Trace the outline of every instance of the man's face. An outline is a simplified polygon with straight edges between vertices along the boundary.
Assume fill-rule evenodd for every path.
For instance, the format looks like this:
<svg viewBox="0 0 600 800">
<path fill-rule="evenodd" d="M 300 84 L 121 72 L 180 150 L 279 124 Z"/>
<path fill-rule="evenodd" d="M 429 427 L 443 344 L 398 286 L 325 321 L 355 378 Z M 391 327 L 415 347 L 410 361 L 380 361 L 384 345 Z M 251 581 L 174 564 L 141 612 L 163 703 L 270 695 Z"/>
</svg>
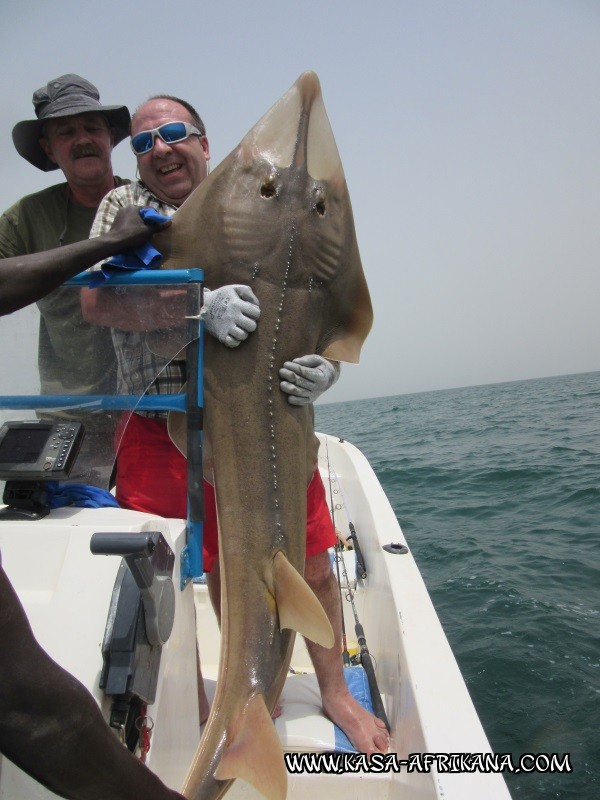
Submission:
<svg viewBox="0 0 600 800">
<path fill-rule="evenodd" d="M 137 158 L 140 178 L 153 193 L 161 200 L 175 206 L 180 206 L 208 174 L 209 145 L 206 136 L 193 135 L 180 142 L 167 144 L 159 136 L 155 137 L 153 149 Z M 194 124 L 189 112 L 177 102 L 164 99 L 153 99 L 142 105 L 133 118 L 131 132 L 133 136 L 142 131 L 154 129 L 168 122 L 179 121 Z"/>
<path fill-rule="evenodd" d="M 113 145 L 113 137 L 105 117 L 99 113 L 90 112 L 82 114 L 49 120 L 44 127 L 44 137 L 40 140 L 40 144 L 50 159 L 60 167 L 69 183 L 86 184 L 94 184 L 112 173 L 111 156 Z"/>
</svg>

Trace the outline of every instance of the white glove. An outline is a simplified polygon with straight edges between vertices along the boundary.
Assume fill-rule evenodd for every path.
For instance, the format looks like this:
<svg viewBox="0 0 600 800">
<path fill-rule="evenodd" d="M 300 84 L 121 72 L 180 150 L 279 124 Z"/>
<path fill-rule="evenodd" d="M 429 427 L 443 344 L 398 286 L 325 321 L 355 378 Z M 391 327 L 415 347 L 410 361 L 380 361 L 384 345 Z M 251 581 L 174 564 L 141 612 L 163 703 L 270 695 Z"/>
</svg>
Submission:
<svg viewBox="0 0 600 800">
<path fill-rule="evenodd" d="M 227 285 L 215 290 L 204 289 L 204 303 L 201 315 L 207 331 L 220 342 L 231 348 L 237 347 L 244 340 L 256 329 L 260 312 L 259 301 L 249 287 L 244 285 Z"/>
<path fill-rule="evenodd" d="M 339 362 L 333 362 L 316 354 L 312 354 L 296 358 L 292 361 L 285 362 L 279 373 L 281 379 L 280 386 L 281 390 L 289 395 L 288 400 L 290 404 L 300 406 L 314 403 L 319 396 L 336 382 L 340 374 L 340 367 Z"/>
</svg>

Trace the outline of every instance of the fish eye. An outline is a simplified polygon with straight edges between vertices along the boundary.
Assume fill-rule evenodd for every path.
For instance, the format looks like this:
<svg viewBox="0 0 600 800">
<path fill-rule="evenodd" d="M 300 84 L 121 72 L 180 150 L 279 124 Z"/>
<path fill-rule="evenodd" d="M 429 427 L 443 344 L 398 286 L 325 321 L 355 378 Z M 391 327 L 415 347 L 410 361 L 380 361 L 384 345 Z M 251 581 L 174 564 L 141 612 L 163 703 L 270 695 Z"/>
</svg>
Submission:
<svg viewBox="0 0 600 800">
<path fill-rule="evenodd" d="M 315 193 L 315 202 L 313 208 L 321 217 L 325 216 L 326 212 L 326 207 L 325 198 L 323 190 L 320 187 Z"/>
<path fill-rule="evenodd" d="M 273 175 L 269 175 L 263 182 L 260 190 L 261 196 L 268 199 L 277 196 L 277 188 L 275 182 L 275 178 Z"/>
</svg>

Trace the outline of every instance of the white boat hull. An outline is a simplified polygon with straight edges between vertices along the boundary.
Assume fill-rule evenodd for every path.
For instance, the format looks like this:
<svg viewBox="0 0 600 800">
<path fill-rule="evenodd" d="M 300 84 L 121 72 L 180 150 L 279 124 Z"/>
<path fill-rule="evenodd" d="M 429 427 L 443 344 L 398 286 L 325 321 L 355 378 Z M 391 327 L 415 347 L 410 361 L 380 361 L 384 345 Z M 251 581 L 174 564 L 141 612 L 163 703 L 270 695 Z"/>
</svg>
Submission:
<svg viewBox="0 0 600 800">
<path fill-rule="evenodd" d="M 406 544 L 395 514 L 367 460 L 353 445 L 320 434 L 319 466 L 328 492 L 331 484 L 336 527 L 347 536 L 349 519 L 356 527 L 368 571 L 367 580 L 356 583 L 350 574 L 350 585 L 355 587 L 355 604 L 376 664 L 377 677 L 392 730 L 391 752 L 403 760 L 416 753 L 491 753 L 490 747 L 412 554 L 389 554 L 381 548 L 388 543 Z M 0 523 L 0 545 L 4 567 L 25 608 L 37 639 L 52 657 L 90 689 L 108 719 L 108 704 L 97 684 L 102 664 L 101 647 L 109 604 L 120 558 L 91 555 L 88 542 L 95 531 L 161 531 L 176 554 L 174 584 L 179 587 L 179 555 L 185 542 L 185 523 L 118 509 L 65 509 L 57 510 L 38 522 Z M 196 625 L 204 673 L 210 694 L 211 680 L 217 675 L 219 632 L 204 586 L 191 584 L 176 593 L 175 627 L 163 650 L 156 701 L 147 711 L 154 724 L 147 763 L 170 787 L 181 787 L 199 740 L 196 676 Z M 341 774 L 292 774 L 289 780 L 288 798 L 428 800 L 504 800 L 510 796 L 501 775 L 453 773 L 392 770 L 388 761 L 386 773 L 348 772 Z M 303 641 L 298 639 L 291 664 L 295 671 L 306 674 L 289 676 L 282 696 L 283 714 L 275 723 L 286 752 L 316 753 L 331 749 L 336 735 L 332 724 L 320 714 L 317 686 Z M 45 800 L 56 796 L 33 781 L 12 764 L 0 757 L 0 800 Z M 232 798 L 258 798 L 256 791 L 238 780 L 227 794 Z M 351 603 L 343 602 L 348 639 L 356 639 Z M 350 554 L 345 561 L 347 570 L 354 562 Z"/>
</svg>

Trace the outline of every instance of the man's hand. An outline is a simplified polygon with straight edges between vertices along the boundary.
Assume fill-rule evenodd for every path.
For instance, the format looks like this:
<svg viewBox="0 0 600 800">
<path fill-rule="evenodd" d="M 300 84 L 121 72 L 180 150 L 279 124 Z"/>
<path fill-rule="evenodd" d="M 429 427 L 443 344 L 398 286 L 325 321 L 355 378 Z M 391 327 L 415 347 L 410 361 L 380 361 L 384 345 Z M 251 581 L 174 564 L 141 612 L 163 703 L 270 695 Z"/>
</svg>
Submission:
<svg viewBox="0 0 600 800">
<path fill-rule="evenodd" d="M 137 206 L 128 206 L 119 210 L 108 235 L 114 238 L 115 243 L 121 246 L 125 249 L 135 249 L 146 243 L 151 237 L 155 233 L 166 228 L 171 224 L 171 220 L 161 223 L 149 223 L 144 221 L 140 214 L 141 209 Z"/>
<path fill-rule="evenodd" d="M 340 374 L 340 367 L 338 362 L 333 362 L 316 354 L 312 354 L 296 358 L 292 361 L 285 362 L 279 373 L 281 379 L 280 386 L 281 390 L 289 395 L 288 400 L 289 404 L 301 406 L 314 403 L 319 396 L 336 382 Z"/>
<path fill-rule="evenodd" d="M 215 290 L 204 290 L 204 304 L 202 314 L 206 329 L 210 334 L 228 347 L 236 347 L 243 341 L 256 329 L 260 313 L 259 301 L 249 287 L 244 285 L 228 285 Z"/>
</svg>

